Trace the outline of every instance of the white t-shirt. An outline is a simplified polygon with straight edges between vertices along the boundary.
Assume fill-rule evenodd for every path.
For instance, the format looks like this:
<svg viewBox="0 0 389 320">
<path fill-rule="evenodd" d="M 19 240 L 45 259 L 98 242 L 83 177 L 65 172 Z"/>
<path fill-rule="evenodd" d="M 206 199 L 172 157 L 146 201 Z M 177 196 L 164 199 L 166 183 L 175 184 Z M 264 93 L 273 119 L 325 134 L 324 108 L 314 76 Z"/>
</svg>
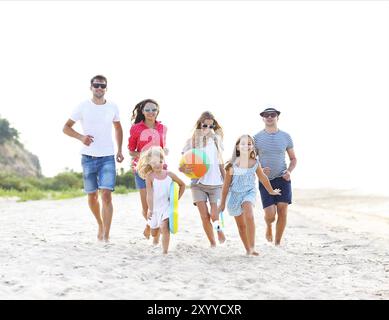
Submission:
<svg viewBox="0 0 389 320">
<path fill-rule="evenodd" d="M 93 142 L 88 146 L 83 145 L 80 153 L 83 154 L 98 157 L 114 155 L 115 153 L 112 135 L 112 130 L 113 122 L 120 122 L 119 114 L 119 110 L 116 104 L 108 101 L 102 105 L 97 105 L 91 100 L 87 100 L 77 106 L 70 117 L 71 120 L 75 121 L 80 121 L 84 135 L 90 135 L 94 137 Z"/>
<path fill-rule="evenodd" d="M 208 171 L 207 172 L 204 176 L 199 179 L 198 183 L 205 185 L 218 186 L 223 184 L 223 179 L 220 170 L 218 154 L 218 152 L 217 148 L 213 139 L 208 139 L 206 147 L 199 149 L 206 153 L 210 162 Z"/>
</svg>

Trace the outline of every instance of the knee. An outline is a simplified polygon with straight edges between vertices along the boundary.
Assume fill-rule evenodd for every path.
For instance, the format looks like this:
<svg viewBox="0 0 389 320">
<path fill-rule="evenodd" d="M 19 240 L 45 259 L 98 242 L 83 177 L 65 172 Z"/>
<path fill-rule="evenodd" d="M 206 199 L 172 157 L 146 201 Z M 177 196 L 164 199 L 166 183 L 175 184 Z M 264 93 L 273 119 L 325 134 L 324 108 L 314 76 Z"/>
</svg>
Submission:
<svg viewBox="0 0 389 320">
<path fill-rule="evenodd" d="M 112 199 L 111 194 L 111 192 L 103 191 L 102 196 L 102 201 L 106 204 L 107 204 L 111 203 Z"/>
<path fill-rule="evenodd" d="M 168 234 L 170 232 L 169 229 L 169 225 L 164 223 L 161 225 L 161 233 L 166 234 Z"/>
<path fill-rule="evenodd" d="M 273 223 L 275 220 L 275 215 L 270 215 L 272 216 L 265 215 L 265 221 L 268 223 Z"/>
<path fill-rule="evenodd" d="M 97 192 L 93 193 L 88 194 L 88 201 L 91 202 L 97 202 L 98 200 L 98 196 Z"/>
<path fill-rule="evenodd" d="M 246 224 L 239 224 L 238 227 L 239 232 L 244 233 L 245 233 L 247 229 Z"/>
<path fill-rule="evenodd" d="M 203 222 L 209 222 L 210 220 L 210 214 L 209 216 L 208 212 L 200 212 L 200 215 Z"/>
<path fill-rule="evenodd" d="M 156 237 L 158 234 L 158 230 L 160 229 L 151 229 L 151 233 L 152 237 Z"/>
</svg>

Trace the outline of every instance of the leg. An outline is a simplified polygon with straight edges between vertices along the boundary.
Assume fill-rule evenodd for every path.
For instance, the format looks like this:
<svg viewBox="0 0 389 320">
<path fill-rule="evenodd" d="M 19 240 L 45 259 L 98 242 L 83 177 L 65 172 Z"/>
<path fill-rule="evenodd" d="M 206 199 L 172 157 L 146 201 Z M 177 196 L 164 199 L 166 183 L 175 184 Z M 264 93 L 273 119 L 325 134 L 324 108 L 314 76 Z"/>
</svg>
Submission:
<svg viewBox="0 0 389 320">
<path fill-rule="evenodd" d="M 98 199 L 98 191 L 92 193 L 88 193 L 88 204 L 90 209 L 95 217 L 98 224 L 98 234 L 97 236 L 98 240 L 103 240 L 103 235 L 104 231 L 103 222 L 100 211 L 100 205 Z"/>
<path fill-rule="evenodd" d="M 217 203 L 212 203 L 210 204 L 211 210 L 211 218 L 213 222 L 219 220 L 219 214 L 217 211 Z M 224 243 L 226 239 L 224 234 L 222 230 L 219 230 L 217 233 L 219 242 L 220 244 Z"/>
<path fill-rule="evenodd" d="M 281 202 L 277 204 L 277 217 L 276 230 L 275 241 L 275 245 L 280 245 L 281 239 L 286 226 L 287 220 L 287 214 L 288 204 L 286 203 L 281 203 Z"/>
<path fill-rule="evenodd" d="M 250 248 L 250 254 L 255 255 L 259 255 L 257 251 L 255 249 L 255 223 L 253 211 L 253 206 L 251 202 L 245 202 L 242 204 L 243 212 L 242 216 L 243 215 L 245 216 L 246 226 L 246 230 L 247 234 L 248 244 Z"/>
<path fill-rule="evenodd" d="M 267 241 L 271 242 L 273 241 L 272 228 L 272 223 L 275 221 L 276 207 L 275 205 L 273 205 L 266 207 L 264 210 L 265 214 L 264 217 L 266 224 L 267 228 L 266 229 L 266 237 Z"/>
<path fill-rule="evenodd" d="M 209 240 L 212 248 L 216 246 L 213 229 L 212 225 L 210 221 L 210 216 L 209 214 L 207 205 L 205 201 L 197 201 L 196 204 L 199 211 L 201 217 L 204 230 Z"/>
<path fill-rule="evenodd" d="M 169 219 L 165 219 L 164 221 L 163 219 L 161 226 L 162 240 L 163 254 L 167 254 L 170 240 L 169 221 Z"/>
<path fill-rule="evenodd" d="M 139 189 L 142 208 L 142 213 L 146 221 L 147 221 L 147 213 L 148 207 L 146 198 L 147 192 L 146 194 L 146 189 Z M 146 238 L 149 239 L 150 235 L 150 228 L 148 224 L 146 222 L 146 226 L 143 233 Z"/>
<path fill-rule="evenodd" d="M 246 254 L 249 255 L 251 251 L 250 245 L 249 242 L 247 235 L 247 229 L 245 216 L 246 215 L 242 214 L 238 216 L 235 216 L 235 218 L 237 225 L 240 237 L 246 250 Z"/>
<path fill-rule="evenodd" d="M 151 236 L 153 237 L 153 245 L 158 245 L 158 241 L 160 232 L 160 229 L 158 228 L 150 228 L 150 226 L 148 226 L 151 232 Z M 156 240 L 157 238 L 157 242 Z"/>
<path fill-rule="evenodd" d="M 109 236 L 112 219 L 113 213 L 112 198 L 112 194 L 111 190 L 106 189 L 102 189 L 101 191 L 102 201 L 102 215 L 104 227 L 104 240 L 107 241 L 109 240 Z"/>
</svg>

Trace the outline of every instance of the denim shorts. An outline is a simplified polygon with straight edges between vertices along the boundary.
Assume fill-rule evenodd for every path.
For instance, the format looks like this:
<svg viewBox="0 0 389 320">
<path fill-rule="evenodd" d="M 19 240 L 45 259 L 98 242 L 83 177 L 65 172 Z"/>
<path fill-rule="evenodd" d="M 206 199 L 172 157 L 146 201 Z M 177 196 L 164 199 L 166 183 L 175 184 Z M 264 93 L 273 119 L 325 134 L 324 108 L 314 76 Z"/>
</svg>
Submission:
<svg viewBox="0 0 389 320">
<path fill-rule="evenodd" d="M 146 189 L 146 181 L 139 176 L 137 172 L 135 172 L 135 180 L 136 188 L 139 189 Z"/>
<path fill-rule="evenodd" d="M 279 177 L 272 180 L 270 180 L 270 182 L 273 188 L 274 189 L 278 188 L 281 189 L 281 195 L 279 196 L 270 195 L 263 185 L 259 182 L 259 189 L 263 208 L 270 207 L 268 206 L 275 205 L 280 202 L 290 204 L 292 203 L 292 196 L 291 181 L 287 181 L 281 177 Z"/>
<path fill-rule="evenodd" d="M 116 178 L 116 170 L 115 159 L 114 155 L 110 156 L 97 157 L 86 155 L 82 155 L 82 160 L 84 187 L 84 191 L 87 193 L 92 193 L 100 189 L 107 189 L 113 191 L 115 186 Z"/>
</svg>

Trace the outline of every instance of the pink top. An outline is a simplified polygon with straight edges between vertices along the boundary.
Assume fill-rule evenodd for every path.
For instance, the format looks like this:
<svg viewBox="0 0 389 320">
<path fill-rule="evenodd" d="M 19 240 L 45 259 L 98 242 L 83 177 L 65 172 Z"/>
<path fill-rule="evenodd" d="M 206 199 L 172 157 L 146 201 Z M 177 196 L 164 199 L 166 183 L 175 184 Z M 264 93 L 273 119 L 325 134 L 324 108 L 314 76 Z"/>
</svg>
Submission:
<svg viewBox="0 0 389 320">
<path fill-rule="evenodd" d="M 162 124 L 158 121 L 155 122 L 155 127 L 154 129 L 147 127 L 143 120 L 141 122 L 132 125 L 130 131 L 130 136 L 128 140 L 128 147 L 129 151 L 141 152 L 146 150 L 153 146 L 159 146 L 164 148 L 166 144 L 166 137 L 167 127 Z M 135 158 L 132 163 L 132 167 L 135 168 L 139 158 Z"/>
</svg>

